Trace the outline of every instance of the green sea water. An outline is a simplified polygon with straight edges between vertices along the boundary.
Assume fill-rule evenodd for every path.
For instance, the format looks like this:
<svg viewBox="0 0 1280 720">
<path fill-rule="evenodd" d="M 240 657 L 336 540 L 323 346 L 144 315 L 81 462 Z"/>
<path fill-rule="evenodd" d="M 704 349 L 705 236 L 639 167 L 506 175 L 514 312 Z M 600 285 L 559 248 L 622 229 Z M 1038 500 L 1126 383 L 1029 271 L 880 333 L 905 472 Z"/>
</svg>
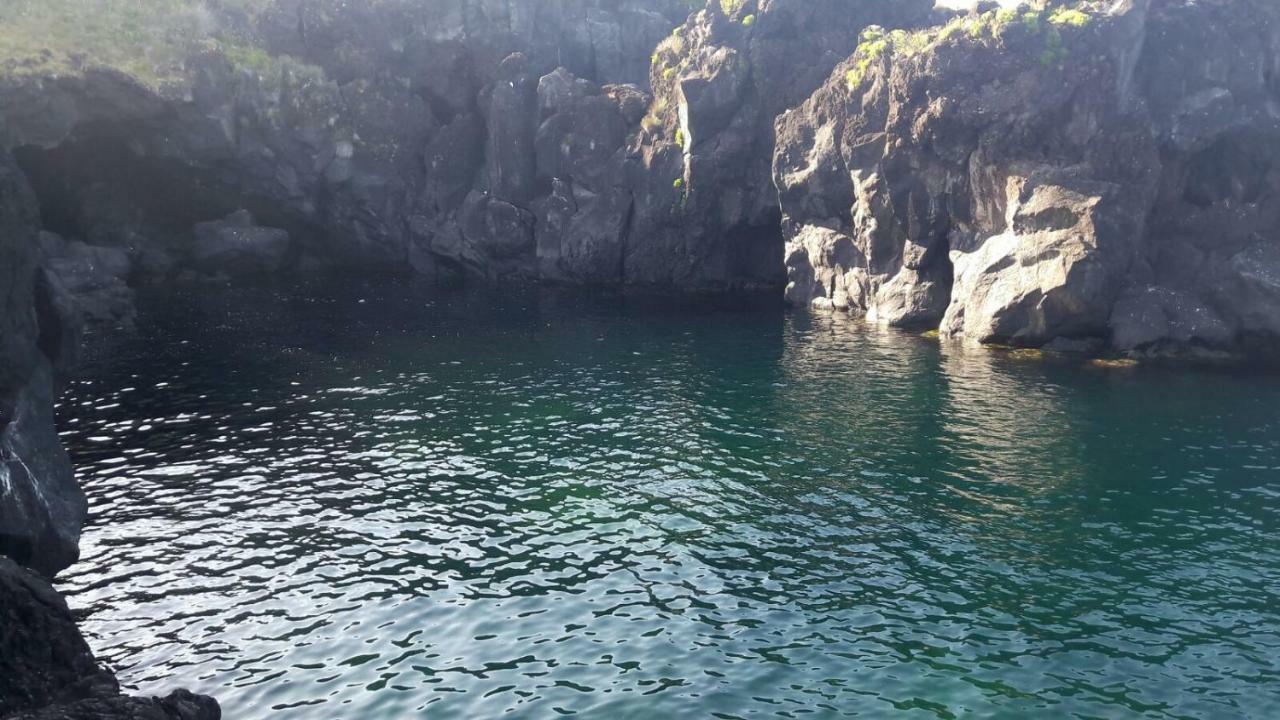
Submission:
<svg viewBox="0 0 1280 720">
<path fill-rule="evenodd" d="M 598 293 L 438 291 L 386 285 L 351 288 L 309 301 L 284 291 L 204 291 L 144 304 L 137 331 L 92 339 L 81 377 L 67 388 L 59 416 L 93 509 L 80 562 L 62 580 L 95 648 L 137 692 L 159 693 L 180 686 L 217 696 L 229 718 L 898 718 L 1280 718 L 1280 377 L 1234 369 L 1099 368 L 1082 361 L 956 349 L 911 334 L 867 329 L 848 319 L 783 311 L 769 302 L 646 299 Z"/>
</svg>

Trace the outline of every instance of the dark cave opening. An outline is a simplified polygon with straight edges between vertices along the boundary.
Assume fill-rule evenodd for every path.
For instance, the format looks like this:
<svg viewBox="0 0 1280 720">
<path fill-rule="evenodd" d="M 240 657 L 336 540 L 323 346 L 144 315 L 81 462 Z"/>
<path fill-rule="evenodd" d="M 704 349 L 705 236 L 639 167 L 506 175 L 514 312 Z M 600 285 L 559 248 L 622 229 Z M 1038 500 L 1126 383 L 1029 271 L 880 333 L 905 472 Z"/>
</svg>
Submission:
<svg viewBox="0 0 1280 720">
<path fill-rule="evenodd" d="M 728 229 L 724 235 L 726 246 L 724 250 L 725 276 L 731 285 L 746 289 L 765 289 L 781 291 L 786 285 L 785 242 L 781 225 L 781 210 L 774 208 L 759 222 L 739 225 Z"/>
<path fill-rule="evenodd" d="M 237 195 L 172 161 L 144 156 L 132 149 L 128 140 L 107 132 L 90 130 L 51 149 L 28 146 L 15 148 L 14 156 L 39 200 L 42 225 L 52 232 L 101 245 L 127 245 L 127 233 L 147 231 L 164 235 L 180 234 L 199 221 L 219 217 L 233 211 L 240 204 Z"/>
<path fill-rule="evenodd" d="M 224 167 L 192 166 L 175 157 L 167 157 L 151 152 L 136 130 L 101 123 L 84 125 L 61 144 L 48 148 L 29 145 L 16 147 L 12 153 L 37 198 L 43 229 L 96 246 L 121 248 L 136 251 L 148 247 L 172 248 L 187 241 L 195 224 L 224 217 L 240 209 L 248 209 L 261 225 L 286 229 L 293 235 L 315 232 L 311 225 L 242 189 L 232 158 Z"/>
</svg>

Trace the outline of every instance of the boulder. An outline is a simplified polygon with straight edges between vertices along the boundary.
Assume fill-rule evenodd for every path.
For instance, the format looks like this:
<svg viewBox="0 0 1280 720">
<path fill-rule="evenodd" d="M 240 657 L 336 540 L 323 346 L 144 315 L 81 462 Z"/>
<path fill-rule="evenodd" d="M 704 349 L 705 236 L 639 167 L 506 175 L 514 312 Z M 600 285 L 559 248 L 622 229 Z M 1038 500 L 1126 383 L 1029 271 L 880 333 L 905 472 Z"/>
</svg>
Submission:
<svg viewBox="0 0 1280 720">
<path fill-rule="evenodd" d="M 245 275 L 268 275 L 280 270 L 290 251 L 290 237 L 288 231 L 258 226 L 249 211 L 239 210 L 222 219 L 199 223 L 193 228 L 194 242 L 189 256 L 192 267 L 202 272 L 213 274 L 224 273 L 232 276 Z"/>
<path fill-rule="evenodd" d="M 114 323 L 129 323 L 136 313 L 134 291 L 127 283 L 132 270 L 132 262 L 127 250 L 116 247 L 91 246 L 81 241 L 65 239 L 53 233 L 41 232 L 39 238 L 44 267 L 73 300 L 84 317 L 91 322 Z"/>
<path fill-rule="evenodd" d="M 951 250 L 950 258 L 954 271 L 951 302 L 940 324 L 943 336 L 970 338 L 979 342 L 1004 342 L 1038 347 L 1057 337 L 1098 337 L 1106 335 L 1108 320 L 1133 255 L 1138 223 L 1127 216 L 1135 209 L 1123 203 L 1123 190 L 1117 185 L 1091 181 L 1067 172 L 1046 169 L 1029 172 L 1026 177 L 1010 176 L 1007 182 L 1008 196 L 1002 200 L 1008 214 L 1006 231 L 980 241 L 974 248 Z"/>
</svg>

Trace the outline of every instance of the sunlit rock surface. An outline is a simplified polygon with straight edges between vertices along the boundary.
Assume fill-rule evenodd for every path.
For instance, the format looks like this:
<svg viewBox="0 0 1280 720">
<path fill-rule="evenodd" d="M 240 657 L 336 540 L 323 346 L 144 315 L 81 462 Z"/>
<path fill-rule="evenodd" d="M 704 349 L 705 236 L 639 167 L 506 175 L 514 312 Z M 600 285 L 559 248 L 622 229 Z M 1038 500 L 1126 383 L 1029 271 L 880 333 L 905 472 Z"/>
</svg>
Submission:
<svg viewBox="0 0 1280 720">
<path fill-rule="evenodd" d="M 779 120 L 775 170 L 787 237 L 788 299 L 795 304 L 845 308 L 887 325 L 939 327 L 943 335 L 973 341 L 1039 346 L 1056 341 L 1100 341 L 1119 351 L 1216 350 L 1273 350 L 1280 335 L 1280 83 L 1280 8 L 1268 2 L 1126 2 L 1069 9 L 993 11 L 913 34 L 874 29 L 813 97 Z"/>
</svg>

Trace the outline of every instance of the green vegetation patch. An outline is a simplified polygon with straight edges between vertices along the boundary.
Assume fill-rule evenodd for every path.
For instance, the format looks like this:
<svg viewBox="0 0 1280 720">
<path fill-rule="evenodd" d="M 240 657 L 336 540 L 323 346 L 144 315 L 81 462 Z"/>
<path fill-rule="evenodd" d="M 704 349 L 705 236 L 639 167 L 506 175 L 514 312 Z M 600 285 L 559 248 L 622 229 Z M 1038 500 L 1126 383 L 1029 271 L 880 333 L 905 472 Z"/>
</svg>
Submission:
<svg viewBox="0 0 1280 720">
<path fill-rule="evenodd" d="M 856 60 L 854 68 L 846 72 L 846 84 L 851 91 L 856 90 L 861 86 L 872 64 L 881 58 L 890 48 L 890 40 L 877 26 L 864 30 L 861 37 L 862 42 L 855 51 Z"/>
<path fill-rule="evenodd" d="M 1050 15 L 1049 20 L 1053 24 L 1061 26 L 1067 26 L 1075 28 L 1083 28 L 1089 25 L 1093 18 L 1088 14 L 1078 9 L 1070 8 L 1059 8 Z"/>
<path fill-rule="evenodd" d="M 215 5 L 224 12 L 214 12 L 206 0 L 0 0 L 0 72 L 15 74 L 60 74 L 95 66 L 107 66 L 129 74 L 145 84 L 155 87 L 184 79 L 184 61 L 196 51 L 221 49 L 233 64 L 248 71 L 260 74 L 275 73 L 281 62 L 223 23 L 228 13 L 250 20 L 272 4 L 272 0 L 219 0 Z"/>
<path fill-rule="evenodd" d="M 1028 8 L 1024 5 L 1017 9 L 1006 8 L 973 15 L 956 17 L 939 29 L 908 33 L 900 41 L 897 30 L 893 34 L 895 51 L 917 52 L 933 44 L 943 44 L 965 36 L 974 43 L 1002 43 L 1010 30 L 1019 29 L 1031 36 L 1040 38 L 1043 46 L 1038 55 L 1039 62 L 1046 67 L 1065 65 L 1069 54 L 1062 32 L 1086 28 L 1094 21 L 1093 16 L 1078 7 L 1059 7 L 1051 12 Z M 851 71 L 851 81 L 856 73 Z"/>
</svg>

